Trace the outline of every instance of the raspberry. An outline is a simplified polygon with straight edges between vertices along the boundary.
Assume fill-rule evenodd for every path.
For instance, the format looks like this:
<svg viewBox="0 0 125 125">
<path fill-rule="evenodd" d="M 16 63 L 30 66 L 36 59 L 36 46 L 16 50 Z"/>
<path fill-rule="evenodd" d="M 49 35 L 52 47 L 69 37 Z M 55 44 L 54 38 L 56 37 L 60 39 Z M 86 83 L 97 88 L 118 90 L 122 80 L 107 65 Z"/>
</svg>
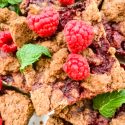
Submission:
<svg viewBox="0 0 125 125">
<path fill-rule="evenodd" d="M 1 117 L 0 119 L 0 125 L 4 124 L 3 123 L 3 121 Z"/>
<path fill-rule="evenodd" d="M 90 69 L 87 61 L 83 56 L 76 54 L 70 54 L 67 59 L 66 63 L 63 65 L 63 69 L 68 75 L 71 79 L 76 80 L 82 80 L 87 78 L 90 74 Z"/>
<path fill-rule="evenodd" d="M 59 23 L 59 16 L 58 12 L 51 7 L 48 7 L 44 9 L 41 13 L 37 15 L 33 15 L 33 14 L 28 15 L 27 19 L 28 21 L 29 28 L 34 31 L 42 37 L 48 37 L 54 34 L 57 29 L 57 27 Z"/>
<path fill-rule="evenodd" d="M 64 29 L 65 40 L 66 40 L 68 47 L 69 51 L 73 53 L 78 53 L 82 51 L 88 47 L 92 42 L 93 37 L 94 35 L 92 26 L 86 24 L 82 21 L 74 20 L 70 21 L 66 24 L 66 25 Z"/>
<path fill-rule="evenodd" d="M 59 0 L 60 3 L 65 6 L 68 5 L 74 4 L 76 2 L 73 0 Z"/>
<path fill-rule="evenodd" d="M 1 50 L 8 53 L 13 52 L 14 52 L 18 49 L 17 48 L 12 39 L 10 32 L 6 31 L 1 31 L 0 34 L 0 46 Z"/>
</svg>

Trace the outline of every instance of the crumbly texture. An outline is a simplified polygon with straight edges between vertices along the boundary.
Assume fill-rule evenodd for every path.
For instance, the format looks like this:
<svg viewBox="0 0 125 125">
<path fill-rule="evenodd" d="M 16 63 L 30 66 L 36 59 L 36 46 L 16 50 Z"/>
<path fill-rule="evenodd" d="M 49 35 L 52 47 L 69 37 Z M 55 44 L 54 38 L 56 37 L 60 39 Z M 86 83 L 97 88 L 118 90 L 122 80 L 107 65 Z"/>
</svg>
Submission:
<svg viewBox="0 0 125 125">
<path fill-rule="evenodd" d="M 85 0 L 88 2 L 86 2 L 86 6 L 85 11 L 82 12 L 82 18 L 81 19 L 87 22 L 95 23 L 100 22 L 101 22 L 101 16 L 96 3 L 94 0 L 87 0 L 89 1 Z"/>
<path fill-rule="evenodd" d="M 101 10 L 103 23 L 104 25 L 107 36 L 106 36 L 111 46 L 115 47 L 116 49 L 116 53 L 117 55 L 122 57 L 125 56 L 125 35 L 124 31 L 125 27 L 125 12 L 124 14 L 125 8 L 125 1 L 119 0 L 120 1 L 116 0 L 104 0 L 104 2 Z"/>
<path fill-rule="evenodd" d="M 31 40 L 35 40 L 37 37 L 37 35 L 31 30 L 29 28 L 26 21 L 26 18 L 22 16 L 22 17 L 17 15 L 15 12 L 11 11 L 6 8 L 4 9 L 0 9 L 0 30 L 10 30 L 10 32 L 12 36 L 13 40 L 17 46 L 17 47 L 21 47 L 24 43 L 30 42 Z"/>
<path fill-rule="evenodd" d="M 0 52 L 0 63 L 1 61 L 0 66 L 0 73 L 1 75 L 5 75 L 9 73 L 16 72 L 19 70 L 19 64 L 18 60 L 14 57 L 8 54 L 8 56 L 6 53 Z"/>
<path fill-rule="evenodd" d="M 122 107 L 118 110 L 116 114 L 113 118 L 109 119 L 102 116 L 97 112 L 92 109 L 92 102 L 89 100 L 86 100 L 78 102 L 77 103 L 71 106 L 65 107 L 58 115 L 58 112 L 57 112 L 49 118 L 48 122 L 47 123 L 51 125 L 52 123 L 52 125 L 57 124 L 57 120 L 59 123 L 60 119 L 64 121 L 64 120 L 71 124 L 72 125 L 123 125 L 125 122 L 125 109 L 123 104 Z"/>
<path fill-rule="evenodd" d="M 40 70 L 42 74 L 43 75 L 38 75 L 39 80 L 36 82 L 42 85 L 31 92 L 31 98 L 32 100 L 36 110 L 36 113 L 40 115 L 44 114 L 54 109 L 60 110 L 68 105 L 75 103 L 79 100 L 86 98 L 90 98 L 90 99 L 99 94 L 107 92 L 111 92 L 115 90 L 119 90 L 125 88 L 125 73 L 124 69 L 120 66 L 119 62 L 116 58 L 114 54 L 115 54 L 115 48 L 111 47 L 107 47 L 110 45 L 107 42 L 106 38 L 106 34 L 103 26 L 100 22 L 100 24 L 94 26 L 95 37 L 94 38 L 93 44 L 96 44 L 101 43 L 100 48 L 97 49 L 102 52 L 98 53 L 94 53 L 93 48 L 90 48 L 83 52 L 83 55 L 86 56 L 86 57 L 90 64 L 94 64 L 94 69 L 93 66 L 89 68 L 92 70 L 90 76 L 85 80 L 80 82 L 76 82 L 72 80 L 69 79 L 62 69 L 63 64 L 65 61 L 68 54 L 67 49 L 65 48 L 60 49 L 60 50 L 53 54 L 52 59 L 47 61 L 41 68 Z M 47 84 L 49 83 L 48 87 L 52 88 L 50 93 L 49 94 L 45 94 L 46 97 L 43 103 L 42 101 L 40 102 L 35 100 L 40 100 L 44 97 L 40 96 L 37 96 L 41 94 L 36 94 L 36 92 L 41 93 L 41 89 L 42 91 L 45 89 L 44 86 L 45 82 Z M 48 103 L 48 108 L 47 108 L 43 110 L 40 106 L 44 105 L 45 101 L 47 105 Z M 103 49 L 106 49 L 103 54 L 102 47 L 105 46 Z M 105 55 L 105 51 L 107 51 L 108 55 Z M 43 60 L 40 60 L 45 62 L 44 58 Z M 33 97 L 38 98 L 36 99 L 32 98 Z M 104 61 L 107 60 L 106 62 Z"/>
<path fill-rule="evenodd" d="M 66 121 L 65 120 L 58 117 L 50 117 L 49 120 L 48 120 L 46 125 L 72 125 L 72 124 Z"/>
<path fill-rule="evenodd" d="M 9 82 L 8 78 L 9 78 L 8 74 L 5 80 L 3 79 L 5 81 L 10 85 L 14 86 L 26 93 L 28 93 L 31 89 L 31 87 L 29 87 L 25 79 L 24 75 L 19 72 L 15 72 L 17 73 L 12 73 L 12 77 L 10 74 L 10 78 L 11 78 Z"/>
<path fill-rule="evenodd" d="M 25 17 L 18 17 L 18 18 L 11 22 L 9 30 L 10 30 L 13 40 L 17 47 L 20 47 L 24 44 L 32 41 L 36 39 L 37 37 L 37 35 L 31 30 L 29 28 L 27 24 L 26 19 Z"/>
<path fill-rule="evenodd" d="M 0 25 L 2 25 L 2 23 L 5 24 L 10 24 L 11 22 L 19 17 L 16 13 L 7 9 L 8 8 L 2 9 L 0 7 L 0 13 L 1 11 L 0 16 L 0 22 L 1 24 Z"/>
<path fill-rule="evenodd" d="M 107 21 L 117 21 L 115 22 L 123 21 L 125 16 L 125 12 L 124 14 L 125 8 L 125 1 L 123 0 L 104 0 L 103 6 L 102 7 L 102 11 L 104 15 L 104 17 L 105 17 Z"/>
<path fill-rule="evenodd" d="M 17 93 L 13 91 L 7 91 L 7 93 L 1 96 L 0 97 L 0 111 L 3 121 L 5 121 L 5 125 L 27 125 L 29 120 L 32 115 L 34 111 L 33 106 L 30 99 L 27 97 L 21 94 Z"/>
<path fill-rule="evenodd" d="M 124 125 L 125 121 L 125 113 L 123 112 L 121 113 L 117 116 L 117 117 L 112 119 L 110 123 L 110 125 Z"/>
<path fill-rule="evenodd" d="M 87 100 L 82 101 L 78 102 L 77 103 L 71 106 L 69 106 L 65 108 L 57 115 L 56 116 L 66 120 L 67 121 L 74 125 L 95 125 L 93 124 L 101 125 L 99 124 L 104 125 L 109 125 L 108 122 L 109 124 L 109 120 L 103 117 L 95 111 L 92 108 L 92 106 L 91 101 Z"/>
<path fill-rule="evenodd" d="M 27 87 L 30 87 L 30 89 L 33 85 L 34 82 L 35 84 L 36 72 L 33 68 L 32 66 L 28 66 L 28 68 L 27 66 L 23 73 L 25 78 Z"/>
<path fill-rule="evenodd" d="M 98 5 L 98 7 L 101 3 L 102 2 L 104 1 L 102 0 L 95 0 L 95 1 Z"/>
<path fill-rule="evenodd" d="M 26 67 L 26 69 L 22 72 L 19 71 L 20 65 L 15 55 L 16 54 L 10 54 L 4 53 L 0 51 L 0 58 L 1 62 L 0 67 L 0 78 L 11 85 L 16 87 L 26 92 L 30 91 L 31 97 L 31 101 L 30 100 L 29 98 L 21 94 L 13 92 L 8 92 L 3 94 L 0 98 L 0 109 L 3 120 L 5 120 L 5 125 L 23 125 L 27 125 L 29 119 L 33 111 L 34 106 L 36 114 L 40 116 L 54 110 L 56 111 L 56 116 L 50 118 L 47 124 L 50 125 L 59 125 L 57 124 L 66 125 L 70 124 L 77 125 L 92 125 L 95 123 L 99 125 L 108 125 L 109 123 L 113 125 L 121 120 L 121 124 L 124 123 L 124 118 L 119 115 L 115 117 L 111 120 L 103 118 L 100 114 L 92 109 L 92 105 L 90 101 L 80 101 L 82 100 L 91 99 L 97 95 L 107 92 L 111 92 L 115 90 L 120 90 L 125 88 L 125 71 L 120 65 L 120 63 L 115 55 L 125 56 L 125 14 L 125 4 L 124 0 L 104 0 L 101 7 L 102 0 L 80 0 L 71 6 L 63 7 L 59 4 L 58 0 L 46 1 L 42 2 L 33 0 L 32 1 L 24 0 L 23 1 L 20 6 L 23 16 L 19 16 L 14 12 L 11 11 L 6 8 L 0 10 L 0 31 L 9 30 L 16 45 L 17 45 L 18 51 L 24 44 L 28 43 L 37 44 L 48 48 L 52 56 L 50 59 L 45 56 L 41 56 L 39 60 L 31 66 Z M 74 19 L 85 21 L 89 25 L 93 26 L 94 30 L 94 38 L 91 45 L 85 50 L 79 53 L 86 58 L 89 64 L 90 68 L 90 75 L 87 79 L 80 81 L 75 81 L 69 78 L 62 68 L 67 58 L 70 53 L 66 44 L 63 30 L 67 22 Z M 51 6 L 52 4 L 57 11 L 58 11 L 60 18 L 58 29 L 55 34 L 51 37 L 43 38 L 38 37 L 34 32 L 29 29 L 26 18 L 29 12 L 32 12 L 41 7 Z M 13 114 L 8 119 L 9 114 Z M 31 102 L 32 101 L 33 105 L 32 106 Z"/>
<path fill-rule="evenodd" d="M 91 74 L 91 76 L 85 81 L 87 82 L 83 82 L 82 85 L 84 88 L 86 92 L 85 91 L 85 95 L 83 94 L 84 96 L 89 97 L 89 96 L 91 97 L 92 95 L 96 95 L 101 93 L 104 92 L 104 93 L 109 91 L 118 90 L 124 88 L 125 88 L 125 74 L 124 76 L 125 72 L 124 69 L 120 67 L 120 65 L 118 61 L 116 61 L 113 66 L 110 73 L 102 74 Z"/>
<path fill-rule="evenodd" d="M 50 102 L 51 104 L 50 99 L 52 89 L 51 86 L 44 85 L 40 86 L 39 84 L 35 86 L 34 85 L 33 91 L 31 93 L 31 99 L 33 103 L 35 110 L 38 116 L 41 116 L 43 114 L 47 114 L 50 110 Z"/>
<path fill-rule="evenodd" d="M 56 79 L 62 79 L 62 80 L 66 78 L 66 75 L 63 70 L 62 67 L 64 63 L 65 62 L 68 55 L 68 53 L 67 48 L 63 48 L 61 49 L 55 53 L 53 55 L 50 65 L 50 67 L 46 69 L 44 73 L 43 74 L 42 78 L 40 80 L 41 83 L 46 83 L 48 84 L 56 81 Z"/>
</svg>

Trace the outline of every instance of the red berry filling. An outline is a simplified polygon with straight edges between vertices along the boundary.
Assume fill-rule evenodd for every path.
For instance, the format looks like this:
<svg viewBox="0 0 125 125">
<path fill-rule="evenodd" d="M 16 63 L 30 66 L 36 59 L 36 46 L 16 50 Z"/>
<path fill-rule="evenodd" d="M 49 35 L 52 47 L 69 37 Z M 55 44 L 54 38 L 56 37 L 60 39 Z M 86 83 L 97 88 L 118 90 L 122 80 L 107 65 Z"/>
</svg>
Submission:
<svg viewBox="0 0 125 125">
<path fill-rule="evenodd" d="M 2 89 L 2 80 L 0 78 L 0 92 Z"/>
<path fill-rule="evenodd" d="M 95 56 L 100 58 L 101 62 L 100 60 L 101 63 L 99 65 L 94 62 L 93 60 L 89 61 L 89 64 L 91 73 L 99 73 L 104 74 L 105 72 L 109 72 L 111 69 L 114 63 L 114 59 L 112 58 L 108 52 L 110 45 L 107 39 L 105 38 L 100 38 L 100 40 L 98 42 L 96 41 L 93 42 L 90 47 L 93 51 L 94 53 L 95 51 Z"/>
<path fill-rule="evenodd" d="M 70 54 L 67 59 L 66 63 L 64 64 L 63 69 L 68 75 L 71 79 L 76 80 L 82 80 L 87 78 L 90 74 L 90 69 L 87 61 L 83 56 L 76 54 Z"/>
<path fill-rule="evenodd" d="M 18 49 L 17 48 L 12 39 L 10 32 L 6 31 L 1 31 L 0 34 L 0 46 L 1 50 L 8 53 L 13 52 L 14 52 Z"/>
<path fill-rule="evenodd" d="M 58 30 L 62 30 L 69 21 L 74 19 L 74 17 L 78 14 L 76 13 L 80 13 L 85 10 L 86 6 L 86 1 L 81 1 L 83 2 L 77 2 L 71 6 L 63 7 L 59 10 L 60 20 L 60 24 L 58 28 L 60 29 Z"/>
<path fill-rule="evenodd" d="M 83 91 L 83 87 L 82 87 L 80 82 L 78 81 L 74 81 L 70 79 L 66 79 L 65 81 L 58 82 L 53 86 L 54 90 L 60 89 L 62 92 L 64 96 L 65 97 L 66 97 L 68 102 L 70 105 L 76 102 L 81 99 L 81 96 L 84 90 Z"/>
<path fill-rule="evenodd" d="M 70 5 L 74 3 L 76 1 L 72 0 L 59 0 L 60 3 L 65 6 L 68 5 Z"/>
<path fill-rule="evenodd" d="M 111 46 L 115 47 L 116 49 L 116 54 L 123 56 L 125 56 L 125 37 L 124 36 L 119 29 L 119 24 L 113 23 L 114 22 L 110 23 L 104 23 L 105 29 L 107 34 L 107 38 Z"/>
</svg>

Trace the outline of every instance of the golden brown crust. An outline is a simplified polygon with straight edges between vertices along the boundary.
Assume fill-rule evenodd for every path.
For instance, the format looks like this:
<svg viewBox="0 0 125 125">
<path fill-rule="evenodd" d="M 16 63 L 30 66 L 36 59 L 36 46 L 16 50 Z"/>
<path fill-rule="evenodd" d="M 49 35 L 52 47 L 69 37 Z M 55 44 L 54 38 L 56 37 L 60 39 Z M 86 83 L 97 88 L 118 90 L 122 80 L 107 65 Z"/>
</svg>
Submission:
<svg viewBox="0 0 125 125">
<path fill-rule="evenodd" d="M 1 61 L 0 66 L 0 75 L 6 75 L 6 74 L 19 71 L 19 64 L 18 60 L 14 57 L 10 55 L 6 55 L 5 53 L 0 52 L 0 63 Z"/>
<path fill-rule="evenodd" d="M 30 99 L 27 97 L 21 94 L 17 93 L 13 91 L 7 91 L 7 94 L 5 94 L 1 96 L 0 97 L 0 111 L 3 121 L 5 121 L 5 125 L 27 125 L 29 120 L 32 115 L 34 111 L 33 106 Z"/>
<path fill-rule="evenodd" d="M 117 117 L 112 119 L 110 123 L 110 125 L 124 125 L 125 121 L 125 113 L 123 112 L 121 113 L 117 116 Z"/>
<path fill-rule="evenodd" d="M 114 21 L 119 22 L 120 21 L 124 21 L 125 15 L 124 10 L 125 12 L 125 1 L 123 0 L 104 0 L 104 2 L 102 8 L 102 12 L 104 15 L 107 21 Z"/>
<path fill-rule="evenodd" d="M 14 20 L 11 22 L 9 30 L 10 30 L 13 40 L 15 43 L 17 47 L 21 47 L 22 45 L 26 43 L 31 42 L 31 39 L 33 41 L 34 40 L 38 37 L 37 36 L 34 32 L 29 29 L 27 22 L 25 17 L 18 17 L 18 18 Z"/>
</svg>

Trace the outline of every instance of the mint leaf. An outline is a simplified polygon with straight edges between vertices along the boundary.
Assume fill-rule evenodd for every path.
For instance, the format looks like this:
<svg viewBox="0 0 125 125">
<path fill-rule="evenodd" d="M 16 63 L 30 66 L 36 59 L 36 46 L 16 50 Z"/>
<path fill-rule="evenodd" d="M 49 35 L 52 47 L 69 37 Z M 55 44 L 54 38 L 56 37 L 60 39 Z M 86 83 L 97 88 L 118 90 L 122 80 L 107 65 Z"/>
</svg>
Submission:
<svg viewBox="0 0 125 125">
<path fill-rule="evenodd" d="M 9 4 L 10 3 L 12 5 L 20 3 L 22 0 L 7 0 Z"/>
<path fill-rule="evenodd" d="M 6 7 L 10 5 L 16 5 L 20 3 L 21 3 L 22 0 L 0 0 L 0 8 L 2 8 Z"/>
<path fill-rule="evenodd" d="M 124 102 L 125 104 L 125 90 L 123 90 L 119 91 L 120 92 L 116 91 L 111 93 L 107 93 L 96 96 L 93 100 L 93 107 L 95 110 L 99 110 L 100 114 L 104 116 L 105 117 L 109 118 L 113 116 L 115 113 L 117 108 L 118 109 Z"/>
<path fill-rule="evenodd" d="M 8 5 L 8 1 L 6 0 L 1 0 L 0 3 L 0 8 L 3 8 L 7 6 Z"/>
<path fill-rule="evenodd" d="M 45 47 L 43 46 L 31 44 L 27 44 L 25 45 L 19 50 L 18 50 L 16 54 L 18 59 L 19 60 L 21 65 L 20 70 L 22 70 L 27 66 L 32 64 L 37 61 L 38 61 L 38 59 L 42 56 L 40 55 L 45 55 L 49 57 L 51 57 L 49 50 Z"/>
</svg>

